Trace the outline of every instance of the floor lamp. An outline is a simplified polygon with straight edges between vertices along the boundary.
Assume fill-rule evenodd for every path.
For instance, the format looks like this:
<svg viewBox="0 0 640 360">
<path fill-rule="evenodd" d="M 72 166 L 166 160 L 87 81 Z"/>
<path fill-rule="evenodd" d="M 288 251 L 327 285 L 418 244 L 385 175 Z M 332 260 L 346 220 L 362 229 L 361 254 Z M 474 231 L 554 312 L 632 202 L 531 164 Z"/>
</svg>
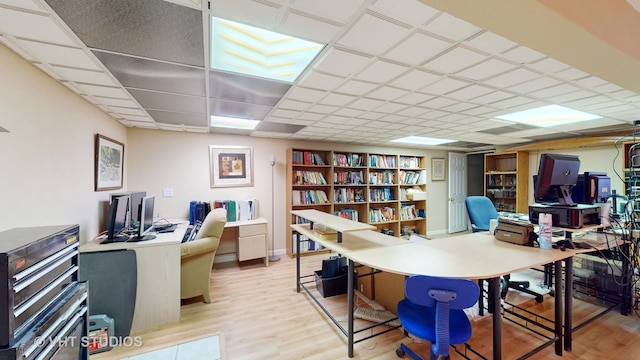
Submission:
<svg viewBox="0 0 640 360">
<path fill-rule="evenodd" d="M 274 225 L 274 221 L 275 215 L 274 217 L 275 210 L 274 195 L 275 191 L 274 189 L 275 185 L 274 180 L 274 169 L 276 161 L 275 156 L 271 155 L 269 159 L 271 167 L 271 185 L 272 199 L 271 205 L 272 209 L 271 216 L 271 237 L 272 243 L 271 250 L 271 254 L 269 257 L 269 261 L 271 262 L 280 261 L 280 255 L 275 255 L 274 250 Z"/>
</svg>

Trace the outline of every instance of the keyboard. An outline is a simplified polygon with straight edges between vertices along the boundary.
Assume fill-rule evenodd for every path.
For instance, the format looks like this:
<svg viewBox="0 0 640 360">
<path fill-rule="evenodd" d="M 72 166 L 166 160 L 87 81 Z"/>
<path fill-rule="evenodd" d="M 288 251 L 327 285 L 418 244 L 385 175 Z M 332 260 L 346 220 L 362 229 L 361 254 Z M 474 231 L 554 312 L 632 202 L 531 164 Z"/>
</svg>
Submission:
<svg viewBox="0 0 640 360">
<path fill-rule="evenodd" d="M 396 315 L 391 312 L 387 310 L 378 310 L 362 307 L 357 307 L 354 312 L 354 318 L 361 319 L 377 323 L 384 322 L 388 320 L 392 320 L 385 324 L 392 326 L 399 326 L 401 325 Z"/>
<path fill-rule="evenodd" d="M 202 224 L 202 223 L 198 221 L 195 225 L 189 225 L 181 241 L 183 243 L 188 242 L 194 240 Z"/>
</svg>

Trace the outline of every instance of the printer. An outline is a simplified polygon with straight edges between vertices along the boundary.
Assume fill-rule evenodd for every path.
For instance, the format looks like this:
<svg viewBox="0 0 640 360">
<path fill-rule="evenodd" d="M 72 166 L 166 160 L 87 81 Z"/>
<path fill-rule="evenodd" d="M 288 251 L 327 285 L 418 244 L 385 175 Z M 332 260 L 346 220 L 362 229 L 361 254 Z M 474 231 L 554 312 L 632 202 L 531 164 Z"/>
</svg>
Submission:
<svg viewBox="0 0 640 360">
<path fill-rule="evenodd" d="M 552 226 L 575 229 L 579 229 L 586 225 L 593 225 L 600 224 L 601 205 L 595 205 L 578 204 L 572 205 L 555 205 L 533 204 L 529 206 L 529 219 L 531 223 L 538 224 L 539 214 L 542 213 L 548 213 L 552 215 Z"/>
</svg>

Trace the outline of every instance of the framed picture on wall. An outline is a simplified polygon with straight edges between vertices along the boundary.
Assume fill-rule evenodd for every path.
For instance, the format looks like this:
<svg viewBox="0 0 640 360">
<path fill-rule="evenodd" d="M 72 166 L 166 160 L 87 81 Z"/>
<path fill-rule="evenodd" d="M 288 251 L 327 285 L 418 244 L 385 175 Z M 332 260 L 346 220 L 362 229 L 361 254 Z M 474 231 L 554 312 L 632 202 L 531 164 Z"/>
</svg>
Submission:
<svg viewBox="0 0 640 360">
<path fill-rule="evenodd" d="M 95 135 L 95 191 L 100 191 L 120 189 L 123 187 L 124 144 L 99 134 Z"/>
<path fill-rule="evenodd" d="M 230 187 L 253 186 L 252 155 L 252 148 L 239 146 L 220 146 L 210 145 L 209 149 L 210 159 L 210 171 L 211 187 Z"/>
<path fill-rule="evenodd" d="M 431 163 L 431 180 L 434 181 L 444 181 L 445 179 L 445 159 L 443 158 L 432 158 Z"/>
</svg>

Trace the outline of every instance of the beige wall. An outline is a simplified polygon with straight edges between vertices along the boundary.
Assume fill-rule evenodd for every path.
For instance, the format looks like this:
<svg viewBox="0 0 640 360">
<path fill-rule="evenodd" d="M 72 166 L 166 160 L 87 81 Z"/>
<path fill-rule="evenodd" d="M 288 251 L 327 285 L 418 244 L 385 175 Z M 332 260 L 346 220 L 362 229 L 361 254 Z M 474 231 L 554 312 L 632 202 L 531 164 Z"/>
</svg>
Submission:
<svg viewBox="0 0 640 360">
<path fill-rule="evenodd" d="M 228 135 L 204 134 L 138 129 L 129 129 L 127 137 L 128 141 L 126 151 L 129 162 L 127 166 L 129 190 L 140 190 L 156 196 L 156 216 L 171 219 L 188 217 L 188 205 L 191 200 L 209 201 L 213 200 L 257 198 L 259 206 L 259 215 L 271 222 L 271 167 L 268 160 L 272 154 L 277 158 L 274 169 L 275 248 L 277 253 L 284 253 L 286 224 L 286 150 L 291 147 L 367 152 L 380 152 L 427 155 L 429 159 L 433 157 L 446 157 L 446 152 L 360 146 L 338 143 L 319 143 Z M 211 188 L 210 183 L 208 150 L 210 145 L 248 146 L 253 148 L 253 159 L 254 185 L 250 187 Z M 446 182 L 427 183 L 428 202 L 427 212 L 429 233 L 446 232 L 447 212 L 442 210 L 446 203 Z M 172 188 L 174 193 L 174 197 L 163 197 L 163 188 Z M 267 235 L 271 238 L 271 228 Z"/>
<path fill-rule="evenodd" d="M 94 134 L 98 133 L 126 142 L 126 129 L 110 117 L 5 47 L 0 44 L 0 125 L 11 132 L 0 134 L 0 231 L 16 227 L 39 226 L 69 224 L 80 224 L 82 242 L 98 233 L 102 216 L 100 202 L 107 198 L 107 192 L 94 192 Z"/>
</svg>

